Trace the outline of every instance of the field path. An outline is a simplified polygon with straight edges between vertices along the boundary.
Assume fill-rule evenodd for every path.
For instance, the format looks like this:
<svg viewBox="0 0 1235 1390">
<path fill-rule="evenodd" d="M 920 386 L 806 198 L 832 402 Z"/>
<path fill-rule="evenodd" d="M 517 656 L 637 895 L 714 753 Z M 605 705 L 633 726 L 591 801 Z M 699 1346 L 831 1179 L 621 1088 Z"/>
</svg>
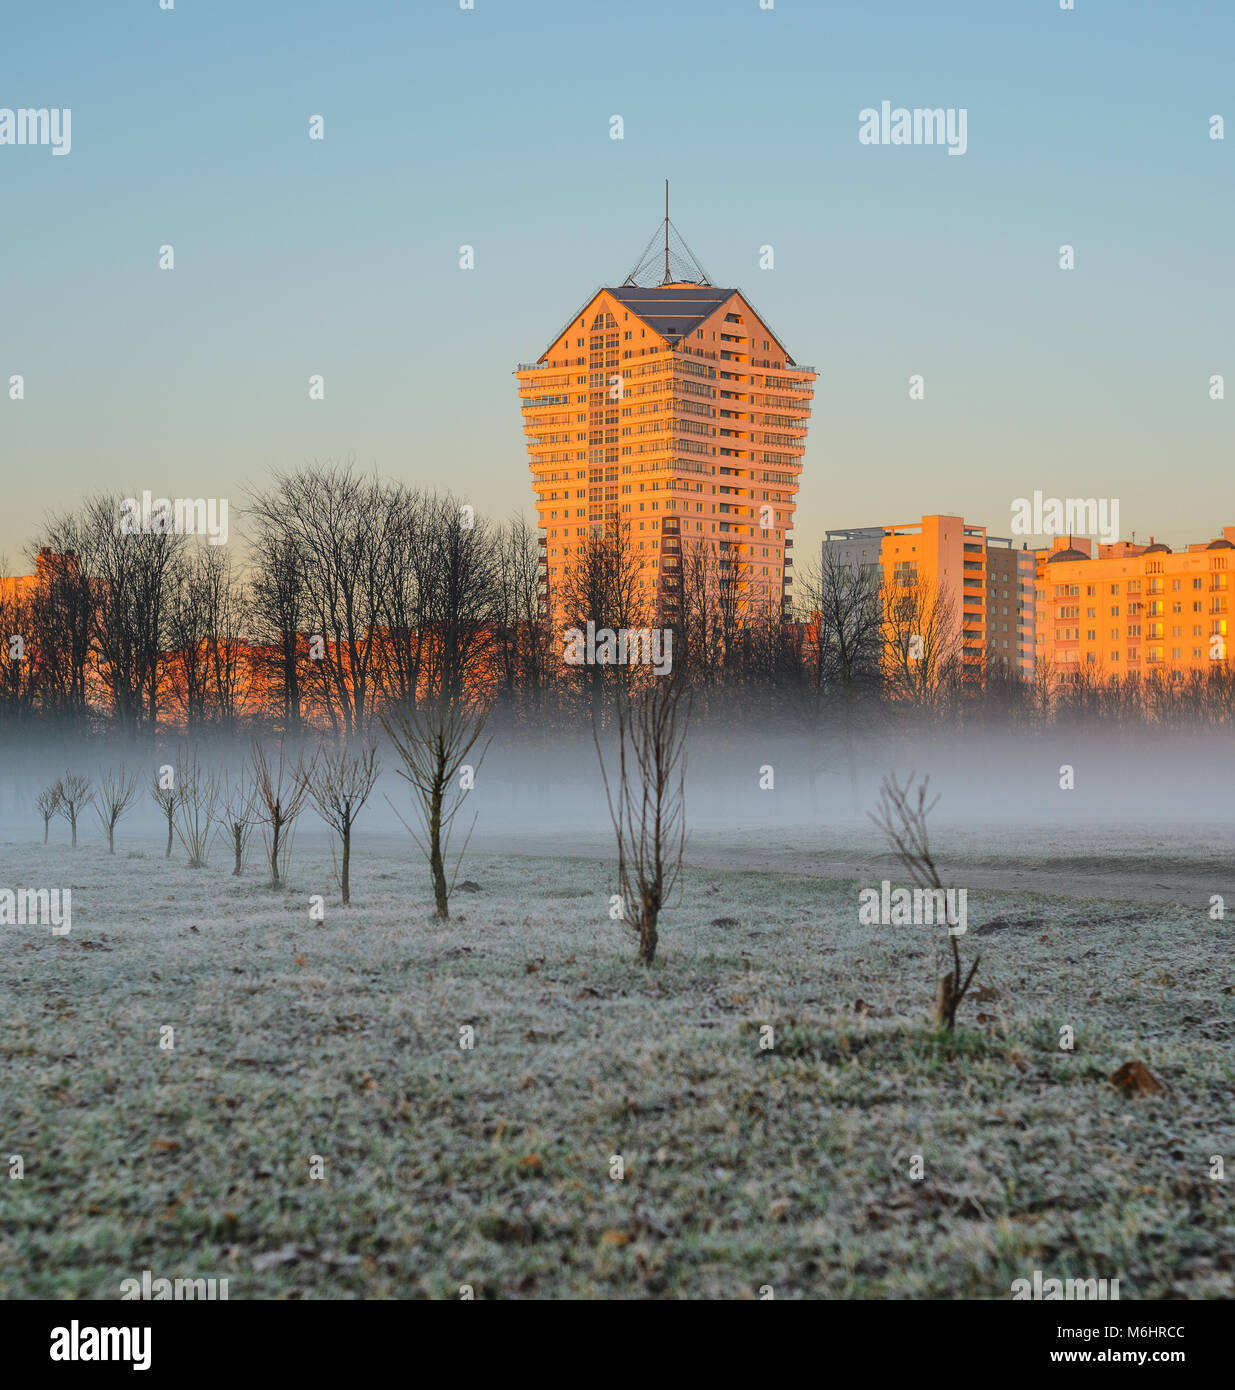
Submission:
<svg viewBox="0 0 1235 1390">
<path fill-rule="evenodd" d="M 1067 897 L 1209 908 L 1211 895 L 1220 894 L 1228 908 L 1235 912 L 1235 854 L 1209 829 L 1153 842 L 1123 826 L 1045 831 L 1040 827 L 1015 827 L 998 832 L 1006 848 L 993 849 L 993 836 L 968 828 L 940 826 L 933 837 L 946 881 L 973 890 L 1020 891 Z M 886 877 L 896 884 L 904 878 L 895 859 L 860 828 L 822 833 L 815 826 L 691 832 L 685 857 L 690 868 L 851 880 L 875 886 Z M 608 858 L 614 853 L 611 835 L 559 832 L 552 835 L 552 855 L 568 858 Z M 545 833 L 529 831 L 477 835 L 473 847 L 496 853 L 545 855 Z"/>
</svg>

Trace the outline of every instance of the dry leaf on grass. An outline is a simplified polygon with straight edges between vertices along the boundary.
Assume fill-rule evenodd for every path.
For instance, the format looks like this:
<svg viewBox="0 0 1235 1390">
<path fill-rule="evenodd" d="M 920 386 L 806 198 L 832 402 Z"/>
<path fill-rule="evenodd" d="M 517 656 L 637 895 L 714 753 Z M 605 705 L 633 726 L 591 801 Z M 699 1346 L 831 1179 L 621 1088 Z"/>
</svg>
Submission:
<svg viewBox="0 0 1235 1390">
<path fill-rule="evenodd" d="M 1159 1079 L 1155 1077 L 1143 1063 L 1138 1060 L 1124 1062 L 1109 1078 L 1112 1084 L 1126 1094 L 1164 1094 L 1168 1088 Z"/>
</svg>

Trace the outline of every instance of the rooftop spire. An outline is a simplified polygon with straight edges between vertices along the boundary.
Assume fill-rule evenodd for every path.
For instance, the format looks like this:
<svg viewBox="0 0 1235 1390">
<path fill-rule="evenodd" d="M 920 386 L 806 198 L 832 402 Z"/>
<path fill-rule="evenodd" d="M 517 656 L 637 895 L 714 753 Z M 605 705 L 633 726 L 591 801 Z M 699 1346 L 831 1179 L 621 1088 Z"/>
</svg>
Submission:
<svg viewBox="0 0 1235 1390">
<path fill-rule="evenodd" d="M 662 225 L 649 241 L 635 265 L 625 278 L 622 284 L 647 288 L 656 284 L 665 285 L 679 283 L 712 286 L 711 280 L 670 219 L 669 212 L 669 180 L 665 180 L 665 212 Z M 663 254 L 663 274 L 658 282 L 651 278 L 661 267 Z M 663 253 L 658 245 L 662 240 L 663 232 Z"/>
<path fill-rule="evenodd" d="M 664 231 L 664 253 L 665 263 L 664 284 L 670 283 L 669 249 L 669 229 L 670 225 L 669 214 L 669 181 L 666 177 L 665 184 L 665 208 Z"/>
</svg>

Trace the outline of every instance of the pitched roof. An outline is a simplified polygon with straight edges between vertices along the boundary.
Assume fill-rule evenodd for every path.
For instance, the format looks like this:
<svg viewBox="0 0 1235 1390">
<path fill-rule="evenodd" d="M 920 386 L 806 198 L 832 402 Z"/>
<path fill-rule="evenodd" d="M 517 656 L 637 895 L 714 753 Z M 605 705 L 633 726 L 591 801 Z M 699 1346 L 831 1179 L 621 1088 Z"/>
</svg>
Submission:
<svg viewBox="0 0 1235 1390">
<path fill-rule="evenodd" d="M 795 360 L 740 289 L 730 289 L 690 283 L 677 283 L 650 287 L 627 284 L 615 287 L 600 287 L 592 293 L 553 338 L 537 360 L 542 363 L 556 342 L 566 334 L 575 320 L 584 316 L 599 294 L 609 294 L 673 345 L 690 334 L 712 313 L 734 295 L 741 296 L 744 302 L 785 355 L 787 365 L 794 368 Z"/>
<path fill-rule="evenodd" d="M 737 291 L 710 286 L 678 285 L 649 287 L 626 285 L 607 288 L 607 292 L 632 311 L 657 332 L 669 339 L 676 339 L 687 335 Z"/>
</svg>

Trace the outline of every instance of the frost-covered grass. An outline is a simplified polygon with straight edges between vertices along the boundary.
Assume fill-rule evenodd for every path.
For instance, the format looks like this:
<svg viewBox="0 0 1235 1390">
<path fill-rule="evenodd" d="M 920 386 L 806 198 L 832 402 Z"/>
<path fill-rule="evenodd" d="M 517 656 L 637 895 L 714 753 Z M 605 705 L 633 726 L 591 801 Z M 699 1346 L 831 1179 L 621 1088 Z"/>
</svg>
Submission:
<svg viewBox="0 0 1235 1390">
<path fill-rule="evenodd" d="M 962 1005 L 962 1030 L 943 1041 L 926 1024 L 938 940 L 931 928 L 858 926 L 856 882 L 739 866 L 743 840 L 733 837 L 733 866 L 688 871 L 681 903 L 663 915 L 660 961 L 646 973 L 608 912 L 612 865 L 605 860 L 472 853 L 462 871 L 481 891 L 455 895 L 455 921 L 434 925 L 427 876 L 403 839 L 366 840 L 361 827 L 353 862 L 353 907 L 340 909 L 324 842 L 297 844 L 288 889 L 272 893 L 254 865 L 237 881 L 223 859 L 195 872 L 148 841 L 119 848 L 2 845 L 6 883 L 73 887 L 73 929 L 60 939 L 36 927 L 4 927 L 0 1160 L 22 1156 L 24 1179 L 0 1178 L 0 1293 L 6 1296 L 117 1297 L 124 1277 L 228 1277 L 231 1297 L 455 1297 L 465 1283 L 480 1297 L 753 1297 L 770 1284 L 778 1297 L 1005 1297 L 1019 1276 L 1119 1276 L 1122 1298 L 1235 1295 L 1235 1047 L 1231 929 L 1191 908 L 971 890 L 964 957 L 982 951 L 977 983 L 999 992 Z M 1165 1096 L 1123 1096 L 1106 1078 L 1137 1057 L 1171 1088 Z M 326 924 L 309 922 L 308 897 L 327 895 Z M 1210 1178 L 1212 1156 L 1224 1158 L 1228 1180 Z M 1060 1050 L 1063 1026 L 1075 1029 L 1075 1051 Z"/>
</svg>

